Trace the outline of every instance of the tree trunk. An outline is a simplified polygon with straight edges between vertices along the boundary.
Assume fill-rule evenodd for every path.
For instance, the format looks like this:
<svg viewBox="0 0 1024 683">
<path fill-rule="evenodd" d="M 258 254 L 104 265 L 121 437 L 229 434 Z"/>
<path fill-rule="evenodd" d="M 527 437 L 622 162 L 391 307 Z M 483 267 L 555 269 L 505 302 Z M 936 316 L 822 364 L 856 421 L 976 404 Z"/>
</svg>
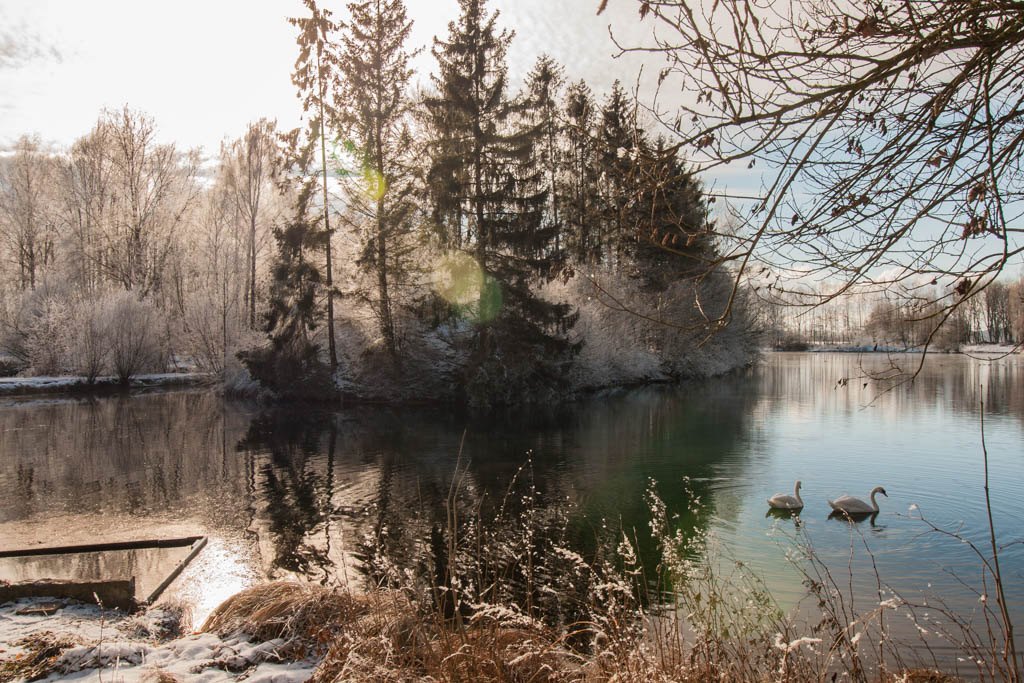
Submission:
<svg viewBox="0 0 1024 683">
<path fill-rule="evenodd" d="M 329 224 L 329 203 L 327 185 L 326 143 L 326 122 L 324 114 L 324 105 L 325 89 L 322 79 L 322 67 L 318 52 L 318 75 L 320 90 L 319 104 L 320 122 L 321 161 L 324 221 L 324 226 L 326 234 L 325 246 L 326 268 L 325 267 L 327 294 L 327 315 L 329 354 L 329 359 L 332 378 L 338 367 L 334 325 L 333 284 L 331 239 L 332 233 Z"/>
</svg>

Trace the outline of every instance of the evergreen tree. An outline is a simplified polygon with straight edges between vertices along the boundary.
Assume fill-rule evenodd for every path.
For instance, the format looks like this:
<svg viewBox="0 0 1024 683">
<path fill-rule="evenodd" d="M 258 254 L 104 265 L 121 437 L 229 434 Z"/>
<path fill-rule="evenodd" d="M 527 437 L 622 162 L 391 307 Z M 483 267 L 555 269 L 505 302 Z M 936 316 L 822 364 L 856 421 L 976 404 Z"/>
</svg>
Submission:
<svg viewBox="0 0 1024 683">
<path fill-rule="evenodd" d="M 373 221 L 373 234 L 362 262 L 372 267 L 377 275 L 377 312 L 381 335 L 390 354 L 396 354 L 396 338 L 389 281 L 390 271 L 397 268 L 395 256 L 389 249 L 403 232 L 407 232 L 406 223 L 411 211 L 409 175 L 401 157 L 412 145 L 406 117 L 410 108 L 407 90 L 412 71 L 408 64 L 411 56 L 404 48 L 412 27 L 402 0 L 368 0 L 348 4 L 352 20 L 343 27 L 339 65 L 343 80 L 337 104 L 343 129 L 355 139 L 355 152 L 363 166 L 363 174 L 367 187 L 363 197 L 353 196 L 354 201 L 364 204 Z"/>
<path fill-rule="evenodd" d="M 636 262 L 647 287 L 661 291 L 674 280 L 702 275 L 714 269 L 717 264 L 717 252 L 712 233 L 709 229 L 707 205 L 699 181 L 679 157 L 676 148 L 668 146 L 660 136 L 652 146 L 644 145 L 640 148 L 633 169 L 632 184 L 635 188 L 635 199 L 638 209 L 634 214 L 634 230 L 624 238 L 627 251 Z"/>
<path fill-rule="evenodd" d="M 517 126 L 526 104 L 508 98 L 506 55 L 513 34 L 496 28 L 497 13 L 487 14 L 483 0 L 460 0 L 461 17 L 450 25 L 447 41 L 436 39 L 433 52 L 439 63 L 439 75 L 433 78 L 438 94 L 424 101 L 437 134 L 429 177 L 440 187 L 448 188 L 446 195 L 435 194 L 443 205 L 434 213 L 466 219 L 465 233 L 483 277 L 477 313 L 478 342 L 469 387 L 472 401 L 492 403 L 512 402 L 541 382 L 555 382 L 560 357 L 570 346 L 557 335 L 574 321 L 567 306 L 541 301 L 530 289 L 536 275 L 551 268 L 546 250 L 555 232 L 540 225 L 548 195 L 539 182 L 543 172 L 534 166 L 539 126 Z M 475 391 L 491 392 L 500 385 L 505 395 L 473 396 Z"/>
<path fill-rule="evenodd" d="M 578 263 L 586 263 L 600 258 L 600 246 L 598 230 L 598 216 L 597 187 L 599 175 L 597 150 L 594 129 L 596 114 L 596 105 L 590 88 L 581 80 L 570 85 L 566 94 L 564 107 L 565 115 L 564 135 L 567 173 L 561 202 L 564 227 L 562 231 L 568 246 Z"/>
<path fill-rule="evenodd" d="M 325 262 L 329 356 L 332 375 L 338 366 L 334 326 L 334 296 L 329 197 L 327 185 L 327 128 L 336 121 L 336 113 L 332 105 L 332 90 L 336 84 L 337 56 L 331 41 L 339 26 L 331 20 L 332 12 L 318 7 L 315 0 L 302 0 L 310 13 L 309 17 L 290 18 L 288 22 L 299 28 L 298 44 L 299 52 L 292 78 L 305 112 L 309 118 L 305 141 L 300 143 L 297 131 L 293 132 L 289 140 L 295 163 L 306 180 L 300 195 L 301 212 L 303 216 L 318 179 L 320 183 L 324 231 L 327 236 L 323 243 Z M 318 155 L 319 168 L 311 173 Z"/>
<path fill-rule="evenodd" d="M 283 397 L 304 398 L 322 398 L 335 393 L 331 377 L 319 357 L 320 347 L 310 338 L 324 317 L 317 302 L 324 282 L 319 269 L 311 259 L 329 238 L 327 232 L 304 220 L 296 220 L 285 227 L 274 230 L 277 252 L 273 268 L 268 308 L 265 315 L 264 330 L 270 336 L 270 346 L 240 353 L 239 357 L 255 379 Z"/>
<path fill-rule="evenodd" d="M 554 228 L 554 254 L 561 254 L 562 218 L 559 205 L 562 195 L 560 179 L 564 155 L 562 144 L 563 123 L 558 101 L 564 80 L 562 67 L 548 55 L 541 55 L 528 75 L 526 82 L 527 113 L 526 121 L 537 128 L 536 161 L 544 176 L 541 183 L 547 193 L 548 202 L 544 223 Z"/>
<path fill-rule="evenodd" d="M 635 191 L 636 165 L 645 141 L 643 132 L 637 125 L 634 106 L 618 81 L 615 81 L 611 91 L 603 104 L 597 128 L 598 163 L 600 170 L 599 194 L 601 201 L 600 235 L 598 239 L 597 260 L 621 257 L 623 245 L 636 221 L 637 202 L 631 201 Z"/>
</svg>

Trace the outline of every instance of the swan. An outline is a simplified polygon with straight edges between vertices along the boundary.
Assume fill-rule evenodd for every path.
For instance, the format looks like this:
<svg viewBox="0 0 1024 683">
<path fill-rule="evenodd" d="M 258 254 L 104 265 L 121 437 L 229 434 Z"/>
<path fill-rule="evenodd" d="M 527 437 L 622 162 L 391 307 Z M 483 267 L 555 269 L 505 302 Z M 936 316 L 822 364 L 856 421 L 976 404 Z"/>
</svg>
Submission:
<svg viewBox="0 0 1024 683">
<path fill-rule="evenodd" d="M 775 494 L 767 500 L 770 507 L 774 509 L 787 510 L 799 510 L 803 508 L 804 504 L 800 496 L 801 483 L 798 479 L 795 483 L 793 495 L 781 494 Z"/>
<path fill-rule="evenodd" d="M 870 497 L 871 503 L 870 505 L 859 499 L 848 495 L 844 495 L 834 500 L 827 501 L 834 511 L 850 515 L 859 515 L 871 513 L 877 513 L 879 509 L 875 496 L 879 493 L 887 497 L 887 493 L 883 487 L 878 486 L 871 490 Z"/>
</svg>

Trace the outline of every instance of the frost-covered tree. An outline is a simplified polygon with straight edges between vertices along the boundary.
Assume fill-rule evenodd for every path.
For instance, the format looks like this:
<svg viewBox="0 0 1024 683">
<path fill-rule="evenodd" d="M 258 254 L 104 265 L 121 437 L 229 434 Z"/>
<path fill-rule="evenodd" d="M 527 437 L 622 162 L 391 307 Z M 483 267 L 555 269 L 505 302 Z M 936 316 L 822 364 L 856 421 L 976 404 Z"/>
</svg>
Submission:
<svg viewBox="0 0 1024 683">
<path fill-rule="evenodd" d="M 352 199 L 370 216 L 371 236 L 361 262 L 375 271 L 377 283 L 376 311 L 381 336 L 389 353 L 396 354 L 397 340 L 393 311 L 391 279 L 405 269 L 399 258 L 402 238 L 410 232 L 409 221 L 412 212 L 410 172 L 406 156 L 413 145 L 408 122 L 411 105 L 408 89 L 412 71 L 409 62 L 412 55 L 405 46 L 412 27 L 402 0 L 368 0 L 348 4 L 351 20 L 342 27 L 339 71 L 343 78 L 337 101 L 340 124 L 352 143 L 350 149 L 360 166 L 361 191 L 351 193 Z"/>
<path fill-rule="evenodd" d="M 53 260 L 56 235 L 55 187 L 57 179 L 56 159 L 44 151 L 39 138 L 23 136 L 16 141 L 12 155 L 0 161 L 0 233 L 9 258 L 17 267 L 17 282 L 20 289 L 34 288 L 44 266 Z"/>
<path fill-rule="evenodd" d="M 97 126 L 74 142 L 63 163 L 61 178 L 61 202 L 62 220 L 68 235 L 66 259 L 69 277 L 83 290 L 93 293 L 108 278 L 104 266 L 103 236 L 113 216 L 112 204 L 115 194 L 112 161 L 106 151 L 108 143 L 105 127 Z"/>
<path fill-rule="evenodd" d="M 289 22 L 300 30 L 296 41 L 300 51 L 291 77 L 308 119 L 304 137 L 296 130 L 288 137 L 293 166 L 302 176 L 302 189 L 299 196 L 303 216 L 315 190 L 320 192 L 323 227 L 326 238 L 322 242 L 325 264 L 324 270 L 325 280 L 329 363 L 333 374 L 337 367 L 337 354 L 335 334 L 334 286 L 330 214 L 331 203 L 328 191 L 328 127 L 334 127 L 337 121 L 335 106 L 338 72 L 338 56 L 334 42 L 339 25 L 331 19 L 333 13 L 318 6 L 315 0 L 302 0 L 311 16 L 290 18 Z"/>
<path fill-rule="evenodd" d="M 199 161 L 196 154 L 181 154 L 174 145 L 157 143 L 155 123 L 149 116 L 125 107 L 119 110 L 105 110 L 97 125 L 97 137 L 106 143 L 93 152 L 107 155 L 110 186 L 108 222 L 100 230 L 98 259 L 107 278 L 144 297 L 161 289 L 165 265 L 173 247 L 177 231 L 182 229 L 198 193 L 195 177 Z"/>
<path fill-rule="evenodd" d="M 242 138 L 221 145 L 221 179 L 236 208 L 238 216 L 246 227 L 246 276 L 245 299 L 250 329 L 255 329 L 257 324 L 257 258 L 263 235 L 280 216 L 282 205 L 278 200 L 277 181 L 282 165 L 282 159 L 277 143 L 276 122 L 263 119 L 249 124 Z"/>
</svg>

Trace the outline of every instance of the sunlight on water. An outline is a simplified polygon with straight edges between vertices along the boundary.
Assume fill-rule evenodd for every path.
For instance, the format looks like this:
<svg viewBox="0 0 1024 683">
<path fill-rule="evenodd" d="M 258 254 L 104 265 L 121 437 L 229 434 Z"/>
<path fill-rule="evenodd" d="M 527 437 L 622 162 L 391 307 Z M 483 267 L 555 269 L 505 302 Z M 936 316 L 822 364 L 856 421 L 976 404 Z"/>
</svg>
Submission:
<svg viewBox="0 0 1024 683">
<path fill-rule="evenodd" d="M 183 601 L 191 607 L 193 629 L 198 629 L 217 606 L 236 593 L 260 582 L 260 575 L 252 568 L 252 559 L 233 544 L 219 538 L 211 538 L 205 547 L 175 582 L 167 593 L 165 597 Z"/>
<path fill-rule="evenodd" d="M 880 354 L 767 354 L 760 365 L 744 373 L 678 387 L 651 387 L 495 420 L 479 420 L 445 407 L 275 411 L 197 391 L 88 401 L 7 401 L 0 411 L 0 541 L 18 546 L 64 538 L 70 528 L 96 534 L 130 528 L 159 536 L 165 528 L 211 536 L 211 545 L 196 559 L 196 610 L 201 617 L 225 596 L 254 581 L 299 575 L 335 584 L 356 569 L 364 540 L 385 528 L 405 557 L 422 547 L 432 525 L 445 522 L 444 507 L 457 461 L 473 494 L 500 501 L 527 458 L 540 505 L 569 509 L 575 520 L 574 546 L 585 555 L 603 521 L 640 534 L 639 557 L 651 569 L 659 559 L 645 534 L 649 513 L 643 497 L 651 479 L 684 533 L 710 532 L 727 555 L 761 577 L 782 608 L 812 608 L 791 557 L 804 543 L 854 587 L 859 607 L 879 605 L 874 566 L 885 585 L 911 598 L 940 600 L 961 613 L 975 615 L 979 598 L 963 587 L 981 585 L 980 562 L 966 545 L 930 531 L 919 516 L 985 547 L 986 525 L 982 492 L 979 404 L 984 397 L 994 516 L 1005 549 L 1001 558 L 1012 613 L 1024 614 L 1024 545 L 1018 544 L 1024 517 L 1019 501 L 1024 484 L 1024 361 L 1017 356 L 988 364 L 962 356 L 931 356 L 916 381 L 887 387 L 871 377 L 891 361 Z M 846 493 L 864 498 L 876 484 L 887 488 L 878 517 L 855 525 L 828 517 L 827 499 Z M 484 278 L 472 258 L 460 254 L 441 267 L 449 279 L 440 289 L 456 301 L 473 302 Z M 799 520 L 767 516 L 766 497 L 791 490 L 799 477 L 806 506 Z M 691 515 L 683 477 L 705 506 L 701 515 Z M 919 357 L 899 356 L 892 360 L 910 369 Z"/>
</svg>

